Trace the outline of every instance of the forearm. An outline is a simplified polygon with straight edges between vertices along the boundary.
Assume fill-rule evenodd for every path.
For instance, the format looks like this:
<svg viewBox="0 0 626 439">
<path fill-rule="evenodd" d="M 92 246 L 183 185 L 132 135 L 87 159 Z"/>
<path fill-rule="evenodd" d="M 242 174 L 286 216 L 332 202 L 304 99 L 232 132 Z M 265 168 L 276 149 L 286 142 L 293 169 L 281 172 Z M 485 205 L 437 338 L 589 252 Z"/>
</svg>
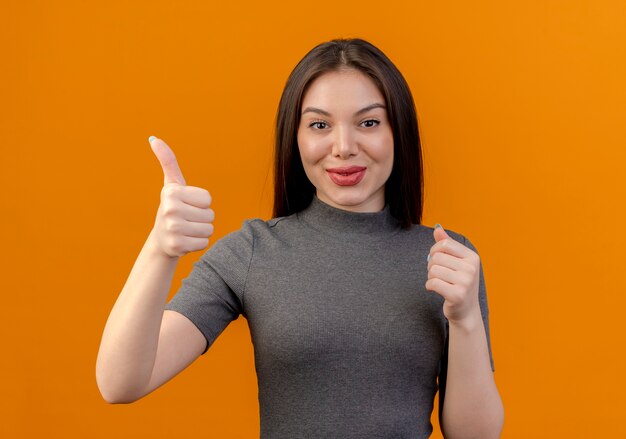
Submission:
<svg viewBox="0 0 626 439">
<path fill-rule="evenodd" d="M 491 366 L 485 329 L 479 309 L 473 317 L 461 325 L 450 322 L 449 331 L 448 367 L 442 419 L 444 436 L 449 439 L 468 438 L 499 438 L 502 429 L 504 413 L 501 399 L 495 383 Z"/>
<path fill-rule="evenodd" d="M 165 305 L 178 259 L 166 255 L 158 251 L 152 232 L 143 247 L 119 296 L 109 316 L 103 334 L 96 364 L 96 378 L 103 397 L 110 402 L 123 402 L 140 392 L 148 384 L 154 365 L 158 343 L 159 332 Z"/>
</svg>

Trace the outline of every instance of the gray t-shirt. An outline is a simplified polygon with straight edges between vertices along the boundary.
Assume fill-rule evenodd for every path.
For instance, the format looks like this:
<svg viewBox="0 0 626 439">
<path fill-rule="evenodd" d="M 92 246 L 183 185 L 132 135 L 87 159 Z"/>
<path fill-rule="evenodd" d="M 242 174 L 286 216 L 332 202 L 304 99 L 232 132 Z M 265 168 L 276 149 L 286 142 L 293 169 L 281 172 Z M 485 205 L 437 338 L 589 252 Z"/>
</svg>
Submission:
<svg viewBox="0 0 626 439">
<path fill-rule="evenodd" d="M 334 208 L 314 197 L 310 206 L 300 213 L 267 221 L 256 219 L 244 222 L 243 227 L 219 240 L 199 259 L 177 293 L 165 307 L 187 316 L 207 338 L 207 350 L 227 325 L 241 314 L 247 319 L 253 342 L 259 394 L 261 439 L 295 438 L 427 438 L 433 430 L 430 421 L 439 374 L 445 374 L 447 325 L 442 309 L 443 297 L 426 289 L 428 252 L 434 243 L 433 229 L 422 224 L 403 231 L 387 209 L 373 213 L 356 213 Z M 489 341 L 488 311 L 483 272 L 481 264 L 479 293 L 484 322 Z M 446 230 L 451 237 L 476 251 L 472 244 L 460 234 Z"/>
</svg>

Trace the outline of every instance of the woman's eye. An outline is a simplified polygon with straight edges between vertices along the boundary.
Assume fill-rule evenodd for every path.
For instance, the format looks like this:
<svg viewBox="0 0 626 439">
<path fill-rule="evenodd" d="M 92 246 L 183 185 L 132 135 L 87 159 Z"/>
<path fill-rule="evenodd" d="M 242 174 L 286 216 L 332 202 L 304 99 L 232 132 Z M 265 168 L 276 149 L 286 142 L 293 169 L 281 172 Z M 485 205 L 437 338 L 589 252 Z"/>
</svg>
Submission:
<svg viewBox="0 0 626 439">
<path fill-rule="evenodd" d="M 371 119 L 363 122 L 362 123 L 364 126 L 369 128 L 378 125 L 380 122 L 377 120 Z"/>
<path fill-rule="evenodd" d="M 327 125 L 326 122 L 320 121 L 315 121 L 311 123 L 310 123 L 309 127 L 312 127 L 316 129 L 322 129 L 326 128 Z"/>
</svg>

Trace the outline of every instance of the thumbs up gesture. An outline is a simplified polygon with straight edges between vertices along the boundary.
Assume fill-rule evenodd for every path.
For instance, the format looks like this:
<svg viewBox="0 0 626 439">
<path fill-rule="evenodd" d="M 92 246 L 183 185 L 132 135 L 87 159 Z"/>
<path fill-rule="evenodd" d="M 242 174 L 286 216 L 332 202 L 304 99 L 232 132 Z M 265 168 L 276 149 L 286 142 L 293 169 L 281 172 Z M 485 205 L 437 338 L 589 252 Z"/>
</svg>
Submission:
<svg viewBox="0 0 626 439">
<path fill-rule="evenodd" d="M 171 257 L 179 257 L 193 251 L 201 250 L 207 247 L 209 239 L 213 232 L 214 211 L 210 208 L 212 198 L 208 191 L 197 187 L 187 186 L 184 178 L 173 152 L 165 142 L 155 137 L 150 137 L 150 144 L 153 151 L 160 163 L 164 173 L 164 185 L 161 191 L 161 200 L 152 233 L 154 234 L 159 247 L 167 255 Z"/>
<path fill-rule="evenodd" d="M 438 293 L 445 299 L 443 307 L 444 314 L 450 323 L 463 323 L 476 318 L 481 319 L 479 300 L 478 296 L 479 288 L 480 259 L 477 253 L 449 236 L 441 226 L 437 225 L 433 233 L 436 242 L 430 249 L 428 260 L 428 279 L 425 285 L 426 289 Z"/>
</svg>

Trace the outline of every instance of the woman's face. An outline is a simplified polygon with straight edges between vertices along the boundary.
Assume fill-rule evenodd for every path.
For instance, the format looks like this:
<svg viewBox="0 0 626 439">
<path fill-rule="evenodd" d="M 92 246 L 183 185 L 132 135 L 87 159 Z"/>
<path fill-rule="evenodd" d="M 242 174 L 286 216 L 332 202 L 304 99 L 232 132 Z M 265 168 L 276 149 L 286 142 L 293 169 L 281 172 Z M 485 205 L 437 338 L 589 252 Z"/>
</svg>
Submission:
<svg viewBox="0 0 626 439">
<path fill-rule="evenodd" d="M 326 72 L 311 83 L 303 98 L 300 124 L 298 128 L 297 139 L 299 150 L 306 175 L 315 187 L 318 198 L 329 205 L 342 209 L 359 212 L 373 212 L 382 210 L 385 204 L 384 186 L 391 173 L 394 157 L 394 146 L 392 130 L 387 115 L 384 98 L 372 80 L 357 69 Z"/>
</svg>

